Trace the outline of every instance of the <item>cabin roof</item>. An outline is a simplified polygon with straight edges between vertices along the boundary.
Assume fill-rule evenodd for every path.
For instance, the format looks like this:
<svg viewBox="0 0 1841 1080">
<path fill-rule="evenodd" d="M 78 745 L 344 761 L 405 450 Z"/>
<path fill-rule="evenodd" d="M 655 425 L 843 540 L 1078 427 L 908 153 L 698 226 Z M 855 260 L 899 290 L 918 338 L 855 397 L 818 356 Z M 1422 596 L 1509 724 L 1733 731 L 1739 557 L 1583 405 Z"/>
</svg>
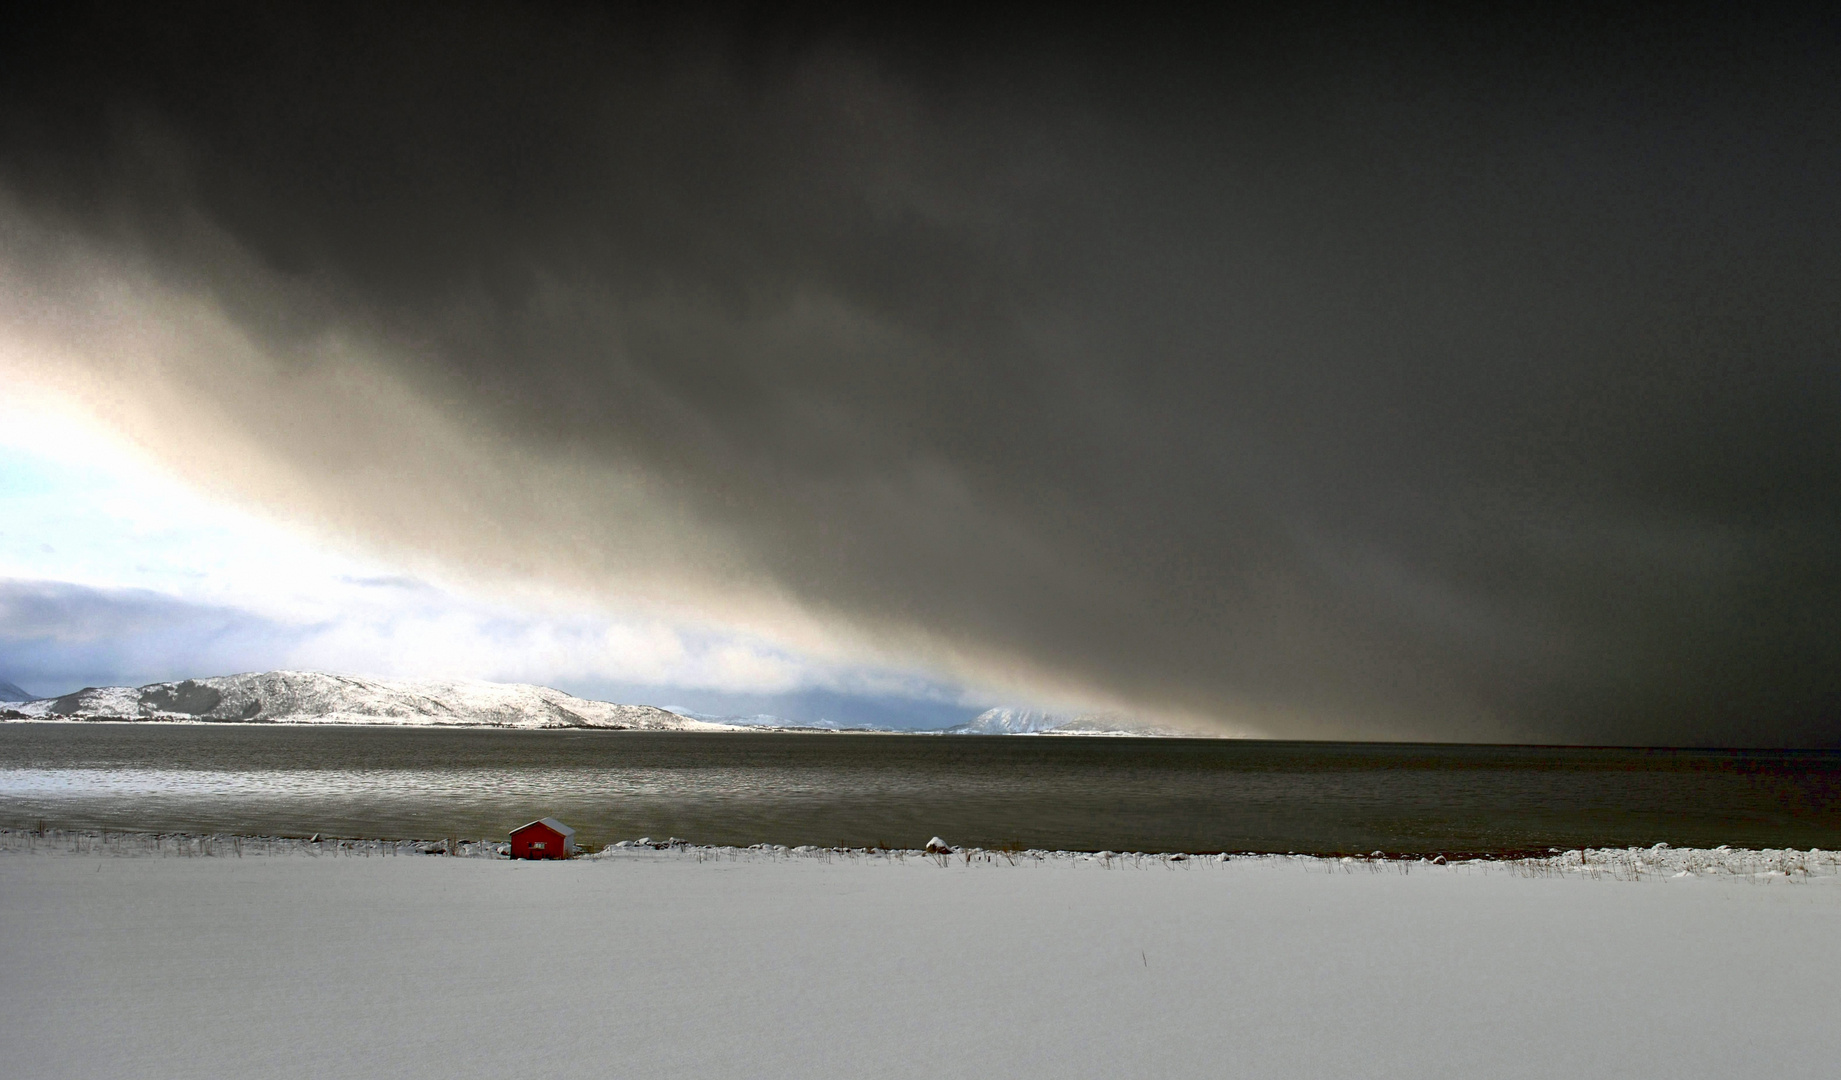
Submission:
<svg viewBox="0 0 1841 1080">
<path fill-rule="evenodd" d="M 538 825 L 544 826 L 565 837 L 572 837 L 576 831 L 552 817 L 545 817 L 511 830 L 510 835 L 515 835 Z"/>
</svg>

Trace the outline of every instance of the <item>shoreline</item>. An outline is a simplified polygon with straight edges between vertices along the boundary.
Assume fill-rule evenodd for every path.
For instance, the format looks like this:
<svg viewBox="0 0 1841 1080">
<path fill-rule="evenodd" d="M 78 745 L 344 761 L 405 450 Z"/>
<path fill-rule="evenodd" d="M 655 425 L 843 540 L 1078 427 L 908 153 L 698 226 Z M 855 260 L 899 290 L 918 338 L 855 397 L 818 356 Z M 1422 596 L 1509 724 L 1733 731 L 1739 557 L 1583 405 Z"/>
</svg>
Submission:
<svg viewBox="0 0 1841 1080">
<path fill-rule="evenodd" d="M 577 733 L 589 732 L 708 735 L 747 734 L 792 734 L 957 737 L 983 739 L 1029 738 L 1178 741 L 1296 747 L 1383 747 L 1395 750 L 1528 750 L 1562 752 L 1670 753 L 1823 756 L 1841 755 L 1841 744 L 1777 745 L 1570 743 L 1281 738 L 1238 734 L 1050 730 L 994 733 L 928 729 L 840 728 L 809 726 L 778 727 L 696 721 L 704 727 L 649 727 L 583 724 L 539 726 L 477 722 L 354 720 L 221 720 L 192 717 L 95 717 L 7 715 L 10 711 L 0 706 L 0 727 L 32 724 L 65 727 L 102 726 L 277 729 L 284 728 L 358 728 L 397 731 L 412 730 Z"/>
<path fill-rule="evenodd" d="M 693 862 L 935 863 L 940 866 L 1032 867 L 1058 865 L 1093 865 L 1109 869 L 1173 869 L 1240 864 L 1287 864 L 1321 872 L 1401 872 L 1439 868 L 1506 871 L 1524 876 L 1579 876 L 1634 880 L 1687 876 L 1791 882 L 1841 877 L 1841 850 L 1782 848 L 1676 848 L 1663 843 L 1647 847 L 1579 848 L 1541 853 L 1447 853 L 1145 852 L 983 848 L 856 848 L 758 844 L 745 847 L 642 838 L 620 841 L 555 862 L 577 863 L 666 859 Z M 245 858 L 307 857 L 354 858 L 420 856 L 511 862 L 507 842 L 456 838 L 443 840 L 276 836 L 244 834 L 0 828 L 0 856 L 24 854 L 140 858 Z"/>
</svg>

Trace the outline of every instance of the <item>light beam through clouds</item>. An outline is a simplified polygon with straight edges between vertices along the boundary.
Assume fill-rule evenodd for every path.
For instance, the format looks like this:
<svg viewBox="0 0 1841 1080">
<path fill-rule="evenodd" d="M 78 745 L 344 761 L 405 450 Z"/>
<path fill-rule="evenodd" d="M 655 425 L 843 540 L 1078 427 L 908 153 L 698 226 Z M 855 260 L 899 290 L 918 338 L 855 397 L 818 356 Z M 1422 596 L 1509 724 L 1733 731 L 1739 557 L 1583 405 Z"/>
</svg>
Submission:
<svg viewBox="0 0 1841 1080">
<path fill-rule="evenodd" d="M 978 702 L 963 689 L 913 674 L 823 661 L 723 627 L 675 624 L 641 615 L 622 617 L 547 595 L 470 595 L 302 535 L 245 510 L 202 497 L 81 420 L 42 400 L 16 413 L 0 434 L 0 671 L 37 694 L 52 695 L 87 685 L 128 684 L 258 669 L 289 668 L 407 677 L 452 677 L 542 683 L 580 694 L 718 712 L 775 713 L 794 721 L 886 722 L 935 727 L 964 719 Z"/>
</svg>

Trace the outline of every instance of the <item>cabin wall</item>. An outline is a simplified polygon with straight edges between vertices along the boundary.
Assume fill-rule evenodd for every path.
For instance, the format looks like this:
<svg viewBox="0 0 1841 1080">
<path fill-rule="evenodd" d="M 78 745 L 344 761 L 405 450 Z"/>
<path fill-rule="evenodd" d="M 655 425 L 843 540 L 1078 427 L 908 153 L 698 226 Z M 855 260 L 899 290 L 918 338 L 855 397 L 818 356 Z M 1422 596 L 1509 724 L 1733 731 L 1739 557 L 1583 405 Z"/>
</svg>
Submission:
<svg viewBox="0 0 1841 1080">
<path fill-rule="evenodd" d="M 540 826 L 523 830 L 511 836 L 511 857 L 516 858 L 565 858 L 567 854 L 567 838 L 545 827 Z M 543 850 L 533 850 L 532 842 L 542 842 L 545 846 Z"/>
</svg>

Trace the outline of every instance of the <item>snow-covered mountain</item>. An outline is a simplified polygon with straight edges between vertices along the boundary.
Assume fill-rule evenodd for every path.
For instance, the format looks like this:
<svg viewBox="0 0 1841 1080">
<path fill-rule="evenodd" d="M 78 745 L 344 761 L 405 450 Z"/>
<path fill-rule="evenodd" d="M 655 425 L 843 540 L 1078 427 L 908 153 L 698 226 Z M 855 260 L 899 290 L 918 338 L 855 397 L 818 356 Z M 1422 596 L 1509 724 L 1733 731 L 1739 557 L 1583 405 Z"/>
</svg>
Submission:
<svg viewBox="0 0 1841 1080">
<path fill-rule="evenodd" d="M 1181 736 L 1189 733 L 1148 724 L 1120 714 L 1108 713 L 1058 713 L 1032 708 L 998 707 L 987 710 L 967 723 L 944 729 L 944 734 L 989 734 L 1006 735 L 1029 734 L 1085 735 Z"/>
<path fill-rule="evenodd" d="M 59 698 L 40 699 L 0 709 L 0 718 L 16 720 L 52 719 L 493 726 L 519 728 L 570 728 L 732 731 L 738 726 L 688 718 L 654 707 L 615 704 L 578 698 L 547 687 L 462 680 L 442 681 L 375 679 L 307 672 L 276 671 L 125 687 L 88 688 Z"/>
<path fill-rule="evenodd" d="M 1032 708 L 996 707 L 987 710 L 968 722 L 944 730 L 953 734 L 1032 734 L 1052 729 L 1071 719 L 1071 715 L 1054 713 Z"/>
<path fill-rule="evenodd" d="M 398 680 L 291 671 L 272 671 L 125 687 L 88 688 L 61 697 L 0 704 L 0 720 L 106 720 L 439 726 L 487 726 L 513 728 L 587 728 L 691 731 L 888 731 L 872 726 L 849 728 L 832 721 L 798 722 L 771 715 L 715 716 L 683 709 L 621 704 L 578 698 L 548 687 L 467 680 Z M 1152 727 L 1119 715 L 1056 713 L 1040 709 L 999 707 L 937 734 L 1179 735 L 1188 733 Z"/>
<path fill-rule="evenodd" d="M 0 703 L 11 702 L 23 702 L 32 700 L 33 696 L 15 684 L 4 680 L 0 680 Z"/>
</svg>

